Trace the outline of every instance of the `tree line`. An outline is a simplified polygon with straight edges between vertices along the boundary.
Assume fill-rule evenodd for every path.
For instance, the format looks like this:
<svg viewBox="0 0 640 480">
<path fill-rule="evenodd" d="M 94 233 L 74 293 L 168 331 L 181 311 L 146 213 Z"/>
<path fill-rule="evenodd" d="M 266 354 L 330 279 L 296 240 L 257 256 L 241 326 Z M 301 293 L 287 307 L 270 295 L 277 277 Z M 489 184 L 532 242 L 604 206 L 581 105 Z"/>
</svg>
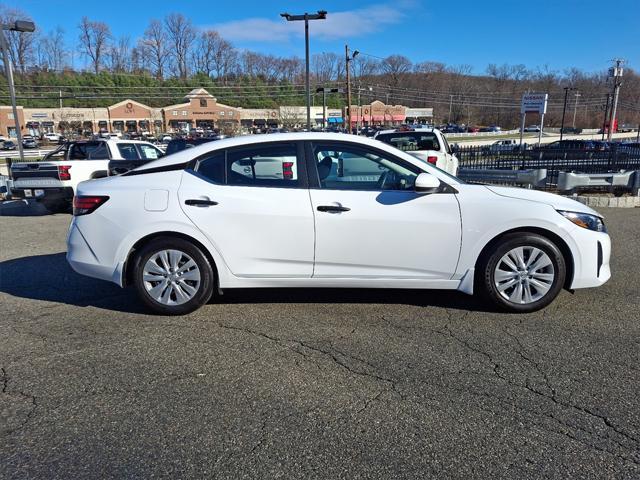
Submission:
<svg viewBox="0 0 640 480">
<path fill-rule="evenodd" d="M 179 86 L 211 88 L 221 102 L 243 107 L 266 107 L 303 104 L 304 61 L 298 57 L 281 57 L 237 48 L 214 30 L 197 28 L 190 19 L 179 13 L 172 13 L 161 19 L 151 19 L 142 35 L 136 40 L 127 35 L 116 37 L 106 23 L 83 17 L 77 27 L 77 39 L 74 45 L 65 45 L 66 32 L 60 27 L 48 32 L 22 35 L 7 31 L 11 58 L 20 76 L 24 102 L 44 106 L 35 87 L 65 85 L 66 106 L 92 106 L 107 105 L 133 94 L 153 105 L 180 99 L 185 92 L 176 90 Z M 399 53 L 382 58 L 361 54 L 352 60 L 352 84 L 355 97 L 366 103 L 376 98 L 386 102 L 416 107 L 433 107 L 436 121 L 484 125 L 495 124 L 511 127 L 519 124 L 519 98 L 525 91 L 539 91 L 551 94 L 546 124 L 559 124 L 564 98 L 564 87 L 572 88 L 568 97 L 567 109 L 570 120 L 583 128 L 597 127 L 602 124 L 607 93 L 612 89 L 605 71 L 589 73 L 573 68 L 560 72 L 546 67 L 531 69 L 523 65 L 489 64 L 483 74 L 477 76 L 470 65 L 449 65 L 432 61 L 414 62 Z M 325 52 L 313 54 L 311 59 L 312 81 L 314 85 L 342 85 L 345 78 L 345 57 L 342 53 Z M 620 122 L 637 124 L 640 120 L 640 75 L 627 68 L 618 108 Z M 29 15 L 17 9 L 0 6 L 0 17 L 4 23 L 18 18 L 29 19 Z M 82 89 L 72 89 L 73 85 L 114 87 L 97 91 L 93 96 L 77 95 Z M 79 54 L 86 62 L 86 72 L 77 72 L 73 67 Z M 344 97 L 334 95 L 329 98 L 330 106 L 344 106 Z M 124 87 L 151 87 L 154 91 L 129 89 Z"/>
</svg>

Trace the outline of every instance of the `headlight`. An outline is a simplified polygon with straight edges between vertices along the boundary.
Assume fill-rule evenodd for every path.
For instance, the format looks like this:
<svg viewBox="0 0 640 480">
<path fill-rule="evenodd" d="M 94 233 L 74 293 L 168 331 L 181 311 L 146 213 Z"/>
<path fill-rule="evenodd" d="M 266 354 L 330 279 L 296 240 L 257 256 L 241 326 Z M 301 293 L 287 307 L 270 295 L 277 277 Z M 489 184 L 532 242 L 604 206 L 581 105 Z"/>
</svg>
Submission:
<svg viewBox="0 0 640 480">
<path fill-rule="evenodd" d="M 570 221 L 578 226 L 594 231 L 607 233 L 607 230 L 601 217 L 584 213 L 573 212 L 569 211 L 557 211 L 562 215 Z"/>
</svg>

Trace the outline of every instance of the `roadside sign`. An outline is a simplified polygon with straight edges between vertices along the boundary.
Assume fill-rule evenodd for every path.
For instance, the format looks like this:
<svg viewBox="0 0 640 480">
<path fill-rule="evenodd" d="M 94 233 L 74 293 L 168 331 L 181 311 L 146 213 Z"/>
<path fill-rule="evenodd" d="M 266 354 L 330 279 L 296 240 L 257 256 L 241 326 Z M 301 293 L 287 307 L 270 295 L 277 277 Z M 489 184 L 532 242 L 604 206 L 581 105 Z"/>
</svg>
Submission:
<svg viewBox="0 0 640 480">
<path fill-rule="evenodd" d="M 546 113 L 548 97 L 548 94 L 544 93 L 527 93 L 522 95 L 521 110 L 521 114 L 530 113 L 538 113 L 543 115 Z"/>
</svg>

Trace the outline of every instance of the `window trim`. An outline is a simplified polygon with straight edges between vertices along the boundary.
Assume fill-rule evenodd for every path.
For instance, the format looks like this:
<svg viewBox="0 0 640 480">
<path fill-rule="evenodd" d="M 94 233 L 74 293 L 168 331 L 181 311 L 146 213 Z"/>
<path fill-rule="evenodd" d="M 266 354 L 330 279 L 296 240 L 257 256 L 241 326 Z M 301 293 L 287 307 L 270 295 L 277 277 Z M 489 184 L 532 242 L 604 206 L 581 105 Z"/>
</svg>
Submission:
<svg viewBox="0 0 640 480">
<path fill-rule="evenodd" d="M 304 150 L 304 141 L 296 140 L 291 141 L 274 141 L 240 145 L 219 149 L 213 149 L 189 161 L 185 170 L 212 185 L 234 188 L 268 188 L 291 189 L 309 189 L 309 182 L 306 158 Z M 296 159 L 298 178 L 297 185 L 288 185 L 284 184 L 280 186 L 268 185 L 237 185 L 228 183 L 228 167 L 227 162 L 229 153 L 247 149 L 277 146 L 288 145 L 294 146 L 296 153 Z M 210 155 L 224 152 L 225 158 L 225 184 L 215 182 L 201 174 L 196 169 L 199 161 Z"/>
<path fill-rule="evenodd" d="M 366 145 L 345 141 L 327 141 L 321 140 L 319 141 L 307 141 L 305 149 L 307 160 L 307 169 L 309 173 L 309 188 L 314 190 L 335 191 L 372 192 L 400 192 L 405 193 L 414 191 L 412 190 L 383 190 L 377 189 L 322 188 L 317 167 L 317 163 L 315 160 L 314 149 L 317 145 L 335 147 L 337 151 L 342 146 L 353 147 L 368 150 L 377 155 L 394 161 L 403 167 L 411 171 L 417 175 L 425 171 L 407 161 L 383 150 Z"/>
</svg>

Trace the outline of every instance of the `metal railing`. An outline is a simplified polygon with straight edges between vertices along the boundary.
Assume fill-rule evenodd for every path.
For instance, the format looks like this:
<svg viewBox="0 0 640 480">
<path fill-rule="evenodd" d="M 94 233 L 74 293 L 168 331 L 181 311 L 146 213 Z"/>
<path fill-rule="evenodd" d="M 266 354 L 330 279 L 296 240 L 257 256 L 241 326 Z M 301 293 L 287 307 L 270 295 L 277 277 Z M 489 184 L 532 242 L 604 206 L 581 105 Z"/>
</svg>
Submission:
<svg viewBox="0 0 640 480">
<path fill-rule="evenodd" d="M 521 149 L 517 143 L 512 146 L 468 146 L 456 147 L 456 154 L 459 160 L 459 167 L 468 181 L 485 183 L 483 175 L 478 171 L 477 180 L 473 179 L 473 170 L 487 171 L 491 170 L 495 171 L 546 170 L 546 178 L 543 184 L 534 187 L 552 190 L 557 190 L 560 171 L 582 174 L 601 174 L 640 170 L 640 146 L 633 144 L 614 143 L 605 146 L 601 149 L 558 149 L 527 146 Z M 500 178 L 498 174 L 493 182 L 508 185 L 518 185 L 509 177 Z M 606 185 L 592 185 L 594 189 L 605 188 L 610 190 L 624 187 L 613 182 Z"/>
</svg>

